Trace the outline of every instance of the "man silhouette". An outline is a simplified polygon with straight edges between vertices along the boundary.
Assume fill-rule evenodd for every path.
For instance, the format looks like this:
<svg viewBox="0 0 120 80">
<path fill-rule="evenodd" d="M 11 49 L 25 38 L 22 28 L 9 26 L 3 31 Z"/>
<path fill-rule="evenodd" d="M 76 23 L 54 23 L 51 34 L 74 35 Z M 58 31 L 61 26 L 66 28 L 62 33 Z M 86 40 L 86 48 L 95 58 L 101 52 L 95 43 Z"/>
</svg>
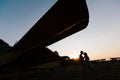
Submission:
<svg viewBox="0 0 120 80">
<path fill-rule="evenodd" d="M 84 55 L 83 57 L 84 52 L 82 51 L 80 51 L 79 60 L 80 58 L 80 63 L 83 67 L 84 63 Z"/>
</svg>

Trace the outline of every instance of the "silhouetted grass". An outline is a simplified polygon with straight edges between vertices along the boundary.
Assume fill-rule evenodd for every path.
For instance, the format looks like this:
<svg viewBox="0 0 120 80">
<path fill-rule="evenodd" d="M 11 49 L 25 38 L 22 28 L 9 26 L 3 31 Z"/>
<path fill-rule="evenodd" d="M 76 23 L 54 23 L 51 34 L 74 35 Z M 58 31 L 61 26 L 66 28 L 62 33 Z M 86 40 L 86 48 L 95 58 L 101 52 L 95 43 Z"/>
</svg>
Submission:
<svg viewBox="0 0 120 80">
<path fill-rule="evenodd" d="M 88 69 L 87 68 L 86 74 L 87 75 L 83 74 L 83 69 L 82 71 L 81 65 L 76 64 L 67 66 L 59 67 L 52 69 L 33 69 L 27 70 L 15 71 L 11 73 L 9 72 L 10 73 L 1 74 L 0 76 L 0 80 L 84 80 L 84 76 L 87 76 L 88 80 L 120 80 L 120 61 L 116 61 L 112 62 L 113 61 L 109 61 L 105 62 L 102 62 L 93 64 L 94 66 L 94 68 L 90 70 Z"/>
</svg>

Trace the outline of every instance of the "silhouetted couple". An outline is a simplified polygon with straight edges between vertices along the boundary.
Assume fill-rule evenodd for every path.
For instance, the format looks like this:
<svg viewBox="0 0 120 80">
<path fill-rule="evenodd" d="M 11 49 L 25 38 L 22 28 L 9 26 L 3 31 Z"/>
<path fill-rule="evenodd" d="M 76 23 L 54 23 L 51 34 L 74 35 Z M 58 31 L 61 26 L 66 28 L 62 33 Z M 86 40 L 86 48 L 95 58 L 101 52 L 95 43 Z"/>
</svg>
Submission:
<svg viewBox="0 0 120 80">
<path fill-rule="evenodd" d="M 87 66 L 89 66 L 90 60 L 86 52 L 81 51 L 79 56 L 81 65 L 84 67 Z"/>
<path fill-rule="evenodd" d="M 88 74 L 89 76 L 88 72 L 89 74 L 89 69 L 91 69 L 90 59 L 86 52 L 80 51 L 80 56 L 79 54 L 80 62 L 81 66 L 83 75 L 84 76 L 84 80 L 89 80 Z"/>
</svg>

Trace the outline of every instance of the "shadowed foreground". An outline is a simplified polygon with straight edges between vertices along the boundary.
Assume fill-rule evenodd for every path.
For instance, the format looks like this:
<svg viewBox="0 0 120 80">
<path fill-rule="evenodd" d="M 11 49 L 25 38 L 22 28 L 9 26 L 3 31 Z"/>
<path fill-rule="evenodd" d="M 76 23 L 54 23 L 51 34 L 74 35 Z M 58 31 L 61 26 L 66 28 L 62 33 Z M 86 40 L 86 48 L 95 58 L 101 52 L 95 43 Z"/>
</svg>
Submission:
<svg viewBox="0 0 120 80">
<path fill-rule="evenodd" d="M 25 70 L 13 71 L 13 70 L 0 75 L 0 80 L 4 80 L 2 79 L 7 80 L 84 80 L 83 78 L 84 76 L 81 69 L 80 65 L 68 65 L 70 66 L 65 66 L 52 69 L 39 69 Z M 94 68 L 88 71 L 87 70 L 87 74 L 88 80 L 120 80 L 120 61 L 118 61 L 110 62 L 112 61 L 108 62 L 110 61 L 106 62 L 94 63 Z"/>
</svg>

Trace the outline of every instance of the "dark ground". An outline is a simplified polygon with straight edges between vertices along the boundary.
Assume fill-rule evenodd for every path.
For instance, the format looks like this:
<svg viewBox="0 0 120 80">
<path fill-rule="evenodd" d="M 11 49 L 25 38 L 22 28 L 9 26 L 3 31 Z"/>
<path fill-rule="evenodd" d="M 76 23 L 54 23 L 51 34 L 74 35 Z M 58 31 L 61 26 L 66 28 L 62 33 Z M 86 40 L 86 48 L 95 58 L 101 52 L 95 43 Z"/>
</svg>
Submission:
<svg viewBox="0 0 120 80">
<path fill-rule="evenodd" d="M 77 65 L 72 65 L 59 67 L 52 69 L 37 69 L 27 70 L 13 71 L 5 73 L 0 75 L 0 80 L 86 80 L 83 78 L 84 76 L 88 78 L 87 80 L 120 80 L 120 61 L 106 61 L 108 62 L 104 62 L 94 63 L 94 68 L 90 70 L 87 70 L 86 73 L 88 75 L 84 75 L 80 65 L 76 64 Z"/>
</svg>

